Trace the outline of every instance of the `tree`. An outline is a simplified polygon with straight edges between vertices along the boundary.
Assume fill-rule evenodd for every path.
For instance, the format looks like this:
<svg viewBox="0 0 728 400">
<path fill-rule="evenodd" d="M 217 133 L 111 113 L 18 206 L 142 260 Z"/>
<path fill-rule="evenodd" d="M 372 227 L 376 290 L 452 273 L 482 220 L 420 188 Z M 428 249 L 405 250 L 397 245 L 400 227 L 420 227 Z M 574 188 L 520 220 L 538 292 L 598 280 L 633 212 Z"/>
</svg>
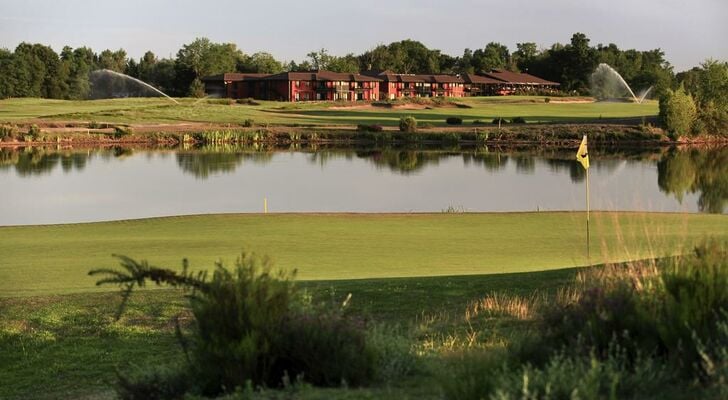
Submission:
<svg viewBox="0 0 728 400">
<path fill-rule="evenodd" d="M 575 33 L 572 37 L 569 45 L 565 46 L 562 52 L 558 53 L 561 57 L 557 57 L 563 69 L 563 75 L 562 84 L 566 85 L 566 89 L 584 92 L 588 91 L 589 85 L 589 77 L 598 65 L 598 56 L 595 49 L 589 46 L 589 40 L 584 33 Z"/>
<path fill-rule="evenodd" d="M 494 69 L 507 69 L 510 63 L 510 54 L 508 48 L 504 45 L 495 42 L 491 42 L 486 45 L 484 49 L 479 49 L 474 52 L 472 64 L 475 71 L 479 73 L 487 73 Z"/>
<path fill-rule="evenodd" d="M 99 54 L 97 64 L 100 69 L 108 69 L 117 72 L 122 73 L 126 73 L 127 61 L 127 55 L 125 50 L 121 49 L 113 52 L 107 48 Z"/>
<path fill-rule="evenodd" d="M 3 79 L 0 79 L 0 99 L 3 99 L 14 96 L 15 92 L 15 83 L 13 79 L 12 72 L 13 59 L 14 57 L 13 53 L 6 49 L 0 47 L 0 76 L 3 76 Z"/>
<path fill-rule="evenodd" d="M 322 48 L 321 50 L 309 52 L 307 55 L 310 64 L 314 70 L 327 70 L 331 61 L 331 57 L 326 49 Z"/>
<path fill-rule="evenodd" d="M 194 73 L 194 77 L 201 78 L 210 75 L 233 71 L 244 56 L 234 43 L 214 43 L 206 38 L 198 38 L 191 43 L 185 45 L 177 52 L 177 62 L 190 70 Z"/>
<path fill-rule="evenodd" d="M 334 72 L 351 73 L 355 73 L 359 71 L 359 66 L 358 59 L 353 53 L 349 53 L 343 57 L 332 56 L 329 62 L 328 69 Z"/>
<path fill-rule="evenodd" d="M 237 70 L 241 72 L 264 73 L 274 74 L 284 71 L 284 68 L 281 62 L 275 59 L 274 56 L 266 52 L 258 52 L 249 56 L 245 56 L 237 66 Z"/>
<path fill-rule="evenodd" d="M 688 135 L 692 133 L 692 127 L 695 121 L 697 113 L 696 107 L 692 97 L 685 90 L 682 86 L 676 91 L 668 91 L 660 100 L 660 115 L 664 125 L 668 132 L 675 137 L 683 135 Z"/>
<path fill-rule="evenodd" d="M 525 71 L 529 70 L 529 67 L 534 60 L 538 57 L 539 53 L 536 43 L 532 42 L 527 42 L 523 43 L 516 43 L 517 49 L 512 55 L 513 61 L 518 69 Z"/>
<path fill-rule="evenodd" d="M 199 88 L 198 83 L 192 86 L 195 79 L 198 80 L 206 76 L 235 71 L 239 63 L 243 60 L 244 56 L 234 43 L 213 43 L 207 38 L 197 38 L 191 43 L 185 45 L 177 52 L 175 78 L 178 91 L 184 91 L 183 88 L 189 88 L 189 92 L 197 92 Z"/>
</svg>

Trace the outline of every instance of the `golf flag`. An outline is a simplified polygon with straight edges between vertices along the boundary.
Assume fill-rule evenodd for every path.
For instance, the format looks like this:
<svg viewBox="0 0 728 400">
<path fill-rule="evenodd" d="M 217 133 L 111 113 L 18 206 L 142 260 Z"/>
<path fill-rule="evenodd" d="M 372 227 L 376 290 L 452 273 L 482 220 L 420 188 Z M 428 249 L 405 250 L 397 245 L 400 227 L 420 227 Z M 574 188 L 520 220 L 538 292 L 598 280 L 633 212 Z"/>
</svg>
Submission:
<svg viewBox="0 0 728 400">
<path fill-rule="evenodd" d="M 587 137 L 588 136 L 584 135 L 581 143 L 578 149 L 576 156 L 577 161 L 579 161 L 584 168 L 584 169 L 588 169 L 590 165 L 589 164 L 589 160 L 587 146 Z"/>
</svg>

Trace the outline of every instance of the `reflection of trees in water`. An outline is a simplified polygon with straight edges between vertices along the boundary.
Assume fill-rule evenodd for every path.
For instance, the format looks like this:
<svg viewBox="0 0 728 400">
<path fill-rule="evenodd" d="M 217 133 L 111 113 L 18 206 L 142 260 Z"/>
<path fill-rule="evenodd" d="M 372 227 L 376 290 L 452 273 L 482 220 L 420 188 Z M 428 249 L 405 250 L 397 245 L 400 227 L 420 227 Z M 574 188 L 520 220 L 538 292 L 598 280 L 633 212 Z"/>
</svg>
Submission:
<svg viewBox="0 0 728 400">
<path fill-rule="evenodd" d="M 389 148 L 382 148 L 382 149 L 362 151 L 357 151 L 357 157 L 369 160 L 379 168 L 388 168 L 389 170 L 403 174 L 408 174 L 416 172 L 423 169 L 427 165 L 438 165 L 441 158 L 453 156 L 452 154 L 444 153 L 427 152 L 412 150 L 408 150 Z"/>
<path fill-rule="evenodd" d="M 573 183 L 579 183 L 584 181 L 586 177 L 586 172 L 582 166 L 575 159 L 546 158 L 545 161 L 551 171 L 560 173 L 563 172 L 568 171 L 570 178 Z M 592 157 L 590 169 L 611 174 L 615 172 L 626 160 L 615 158 L 602 158 L 598 159 L 598 162 Z"/>
<path fill-rule="evenodd" d="M 476 153 L 469 153 L 463 154 L 463 160 L 465 165 L 471 165 L 469 164 L 479 165 L 490 171 L 496 171 L 503 168 L 507 165 L 509 158 L 507 154 L 500 152 L 478 152 Z"/>
<path fill-rule="evenodd" d="M 56 167 L 60 165 L 63 171 L 67 173 L 74 170 L 80 171 L 85 168 L 90 157 L 90 153 L 84 152 L 59 152 L 42 148 L 26 148 L 18 151 L 7 149 L 0 150 L 0 168 L 7 169 L 12 167 L 17 172 L 19 176 L 24 177 L 47 174 L 51 173 Z"/>
<path fill-rule="evenodd" d="M 187 152 L 179 152 L 175 154 L 177 163 L 183 172 L 191 174 L 198 178 L 207 178 L 211 175 L 219 173 L 233 173 L 245 160 L 260 164 L 267 164 L 272 160 L 274 153 L 270 152 L 241 152 L 239 149 L 235 151 L 221 151 L 209 148 Z"/>
<path fill-rule="evenodd" d="M 658 163 L 658 185 L 663 192 L 674 195 L 681 202 L 686 193 L 700 193 L 698 203 L 699 211 L 714 213 L 722 213 L 725 209 L 728 202 L 728 148 L 706 150 L 679 150 L 675 149 L 666 154 Z"/>
</svg>

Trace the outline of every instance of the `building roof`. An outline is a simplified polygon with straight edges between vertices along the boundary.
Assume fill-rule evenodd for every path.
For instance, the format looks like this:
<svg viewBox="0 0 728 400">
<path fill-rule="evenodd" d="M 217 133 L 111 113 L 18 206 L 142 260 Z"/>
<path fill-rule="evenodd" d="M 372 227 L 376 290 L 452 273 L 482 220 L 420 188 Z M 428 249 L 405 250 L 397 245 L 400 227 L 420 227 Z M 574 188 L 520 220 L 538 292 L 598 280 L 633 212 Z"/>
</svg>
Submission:
<svg viewBox="0 0 728 400">
<path fill-rule="evenodd" d="M 442 74 L 400 74 L 387 70 L 385 71 L 365 71 L 361 74 L 368 76 L 375 76 L 386 82 L 422 83 L 464 83 L 464 80 L 457 76 Z"/>
<path fill-rule="evenodd" d="M 223 81 L 228 82 L 250 80 L 256 80 L 261 79 L 270 75 L 271 74 L 251 73 L 226 73 L 204 77 L 200 80 L 209 82 L 212 81 Z"/>
<path fill-rule="evenodd" d="M 357 73 L 339 73 L 330 71 L 318 70 L 320 71 L 296 72 L 285 72 L 268 76 L 261 79 L 270 80 L 305 81 L 310 81 L 314 80 L 319 81 L 331 81 L 378 82 L 382 80 L 378 78 Z"/>
<path fill-rule="evenodd" d="M 467 73 L 462 75 L 463 79 L 465 83 L 486 84 L 500 84 L 505 83 L 501 80 L 485 76 L 478 75 L 474 74 Z"/>
<path fill-rule="evenodd" d="M 484 74 L 487 77 L 499 80 L 503 82 L 514 84 L 548 85 L 553 86 L 561 85 L 559 83 L 550 81 L 525 73 L 514 72 L 496 69 Z"/>
</svg>

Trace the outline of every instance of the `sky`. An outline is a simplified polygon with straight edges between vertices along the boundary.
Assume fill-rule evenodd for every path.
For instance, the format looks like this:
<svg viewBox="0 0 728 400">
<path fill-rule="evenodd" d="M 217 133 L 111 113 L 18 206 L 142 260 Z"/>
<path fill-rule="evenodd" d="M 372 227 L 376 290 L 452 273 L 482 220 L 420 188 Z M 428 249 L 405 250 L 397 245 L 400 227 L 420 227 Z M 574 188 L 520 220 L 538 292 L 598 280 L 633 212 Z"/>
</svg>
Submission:
<svg viewBox="0 0 728 400">
<path fill-rule="evenodd" d="M 233 42 L 246 54 L 267 50 L 280 60 L 301 62 L 310 51 L 324 48 L 334 55 L 359 54 L 378 45 L 406 39 L 419 40 L 430 48 L 455 56 L 462 55 L 463 48 L 478 49 L 493 41 L 503 43 L 514 51 L 518 42 L 533 42 L 545 49 L 557 42 L 567 43 L 574 32 L 586 33 L 592 45 L 614 43 L 623 49 L 647 50 L 661 48 L 676 71 L 688 69 L 709 58 L 728 61 L 728 0 L 613 0 L 596 2 L 585 0 L 410 0 L 369 1 L 329 0 L 260 0 L 256 1 L 234 0 L 116 0 L 0 0 L 0 48 L 14 49 L 21 42 L 44 43 L 59 51 L 66 45 L 73 47 L 89 46 L 96 51 L 123 48 L 136 59 L 149 49 L 161 57 L 174 57 L 180 47 L 198 37 L 207 37 L 216 42 Z"/>
</svg>

